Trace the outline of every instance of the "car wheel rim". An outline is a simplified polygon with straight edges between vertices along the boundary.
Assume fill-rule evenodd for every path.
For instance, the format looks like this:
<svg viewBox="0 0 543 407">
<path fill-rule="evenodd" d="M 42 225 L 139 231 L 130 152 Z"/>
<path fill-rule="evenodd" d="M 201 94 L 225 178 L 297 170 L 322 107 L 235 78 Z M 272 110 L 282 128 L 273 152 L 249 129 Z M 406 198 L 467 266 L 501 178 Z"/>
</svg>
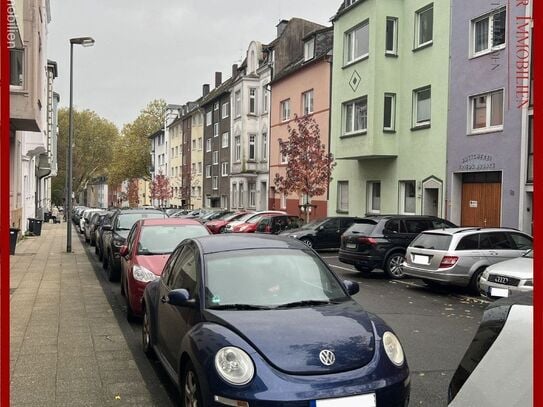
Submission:
<svg viewBox="0 0 543 407">
<path fill-rule="evenodd" d="M 150 333 L 148 317 L 147 312 L 144 313 L 142 332 L 143 336 L 143 346 L 145 350 L 149 349 L 150 345 Z"/>
<path fill-rule="evenodd" d="M 193 371 L 190 369 L 187 373 L 185 381 L 184 395 L 185 403 L 185 407 L 198 407 L 198 401 L 197 392 L 198 390 L 195 375 Z"/>
<path fill-rule="evenodd" d="M 396 277 L 400 277 L 403 276 L 403 268 L 402 264 L 404 260 L 404 256 L 396 255 L 391 258 L 390 263 L 390 271 L 392 275 Z"/>
</svg>

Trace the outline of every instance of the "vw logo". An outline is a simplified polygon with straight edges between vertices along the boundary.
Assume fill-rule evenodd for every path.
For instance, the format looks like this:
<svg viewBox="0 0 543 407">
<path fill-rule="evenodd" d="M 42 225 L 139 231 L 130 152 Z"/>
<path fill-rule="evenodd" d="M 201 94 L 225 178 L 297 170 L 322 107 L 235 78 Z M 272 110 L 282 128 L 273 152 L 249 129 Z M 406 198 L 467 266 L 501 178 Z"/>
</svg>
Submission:
<svg viewBox="0 0 543 407">
<path fill-rule="evenodd" d="M 330 350 L 322 350 L 319 354 L 319 358 L 322 364 L 326 366 L 330 366 L 334 364 L 335 362 L 335 357 L 334 353 Z"/>
<path fill-rule="evenodd" d="M 501 276 L 497 276 L 496 275 L 495 280 L 497 283 L 507 284 L 508 282 L 508 278 L 506 277 Z"/>
</svg>

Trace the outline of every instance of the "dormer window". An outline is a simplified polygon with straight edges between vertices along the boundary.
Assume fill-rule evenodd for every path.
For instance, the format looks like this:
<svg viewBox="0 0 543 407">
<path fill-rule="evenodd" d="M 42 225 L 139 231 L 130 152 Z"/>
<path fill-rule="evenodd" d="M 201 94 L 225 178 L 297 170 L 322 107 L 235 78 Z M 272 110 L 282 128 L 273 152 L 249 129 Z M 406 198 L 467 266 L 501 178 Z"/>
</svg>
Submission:
<svg viewBox="0 0 543 407">
<path fill-rule="evenodd" d="M 312 38 L 311 39 L 306 41 L 304 44 L 304 61 L 307 61 L 313 59 L 314 57 L 315 40 L 316 39 Z"/>
<path fill-rule="evenodd" d="M 348 7 L 357 2 L 359 0 L 345 0 L 345 7 Z"/>
</svg>

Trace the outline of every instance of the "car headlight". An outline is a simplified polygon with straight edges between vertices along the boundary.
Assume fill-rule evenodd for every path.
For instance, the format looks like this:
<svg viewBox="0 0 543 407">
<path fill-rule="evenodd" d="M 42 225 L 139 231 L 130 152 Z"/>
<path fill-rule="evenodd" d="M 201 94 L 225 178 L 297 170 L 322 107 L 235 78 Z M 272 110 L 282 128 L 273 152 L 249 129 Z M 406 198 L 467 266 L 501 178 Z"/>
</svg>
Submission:
<svg viewBox="0 0 543 407">
<path fill-rule="evenodd" d="M 290 234 L 289 237 L 293 238 L 297 238 L 297 235 L 295 234 Z"/>
<path fill-rule="evenodd" d="M 489 273 L 490 273 L 486 268 L 482 275 L 482 278 L 486 279 L 487 281 L 489 277 Z"/>
<path fill-rule="evenodd" d="M 219 375 L 227 382 L 234 385 L 244 385 L 250 382 L 254 375 L 254 365 L 252 360 L 248 354 L 239 348 L 233 347 L 224 347 L 217 352 L 215 356 L 215 367 Z"/>
<path fill-rule="evenodd" d="M 145 283 L 153 281 L 159 278 L 159 277 L 152 272 L 146 268 L 138 265 L 133 266 L 133 277 L 138 281 Z"/>
<path fill-rule="evenodd" d="M 388 331 L 384 333 L 382 338 L 384 349 L 387 355 L 391 362 L 397 366 L 401 366 L 405 361 L 403 350 L 399 341 L 397 337 L 391 332 Z"/>
<path fill-rule="evenodd" d="M 533 279 L 528 279 L 524 282 L 524 286 L 532 286 L 533 288 Z"/>
</svg>

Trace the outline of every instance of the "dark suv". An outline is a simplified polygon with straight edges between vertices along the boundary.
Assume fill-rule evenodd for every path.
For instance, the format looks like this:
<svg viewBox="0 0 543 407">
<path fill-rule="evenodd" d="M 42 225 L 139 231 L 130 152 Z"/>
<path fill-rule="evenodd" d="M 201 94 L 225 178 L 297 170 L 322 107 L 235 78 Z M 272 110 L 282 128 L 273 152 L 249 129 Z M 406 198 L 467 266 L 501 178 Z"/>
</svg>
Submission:
<svg viewBox="0 0 543 407">
<path fill-rule="evenodd" d="M 166 214 L 160 210 L 144 209 L 123 209 L 116 212 L 113 216 L 110 224 L 102 225 L 103 233 L 102 239 L 103 241 L 103 268 L 107 271 L 108 281 L 114 281 L 118 280 L 120 276 L 121 266 L 120 256 L 119 252 L 121 247 L 126 244 L 126 239 L 132 227 L 139 219 L 148 218 L 167 218 Z"/>
<path fill-rule="evenodd" d="M 404 278 L 402 263 L 409 243 L 421 232 L 426 230 L 456 227 L 453 223 L 443 219 L 431 216 L 397 215 L 376 215 L 366 217 L 351 226 L 342 236 L 339 254 L 339 261 L 353 265 L 358 271 L 369 272 L 376 268 L 384 270 L 390 278 Z"/>
<path fill-rule="evenodd" d="M 310 247 L 317 249 L 334 249 L 340 247 L 340 242 L 342 234 L 354 223 L 362 220 L 362 218 L 344 216 L 336 216 L 332 217 L 328 217 L 315 220 L 299 228 L 280 233 L 280 235 L 285 235 L 298 239 Z"/>
</svg>

